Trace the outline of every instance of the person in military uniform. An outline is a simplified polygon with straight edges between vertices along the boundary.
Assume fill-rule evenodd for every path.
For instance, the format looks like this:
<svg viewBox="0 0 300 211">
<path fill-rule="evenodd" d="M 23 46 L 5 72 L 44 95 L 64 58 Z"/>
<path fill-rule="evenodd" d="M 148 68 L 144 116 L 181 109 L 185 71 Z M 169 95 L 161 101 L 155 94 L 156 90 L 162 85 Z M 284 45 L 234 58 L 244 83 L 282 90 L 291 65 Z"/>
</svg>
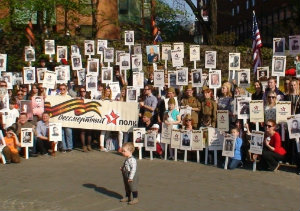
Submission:
<svg viewBox="0 0 300 211">
<path fill-rule="evenodd" d="M 189 84 L 186 89 L 185 92 L 185 96 L 181 101 L 181 106 L 188 106 L 192 108 L 192 112 L 191 112 L 193 127 L 194 129 L 198 129 L 198 121 L 199 117 L 198 114 L 201 109 L 201 105 L 199 101 L 193 96 L 193 91 L 192 86 L 193 85 Z"/>
<path fill-rule="evenodd" d="M 210 89 L 206 86 L 204 86 L 202 90 L 203 92 L 204 98 L 202 102 L 201 103 L 200 119 L 201 127 L 206 127 L 210 126 L 214 128 L 216 128 L 217 116 L 217 106 L 216 102 L 212 99 L 212 90 Z"/>
</svg>

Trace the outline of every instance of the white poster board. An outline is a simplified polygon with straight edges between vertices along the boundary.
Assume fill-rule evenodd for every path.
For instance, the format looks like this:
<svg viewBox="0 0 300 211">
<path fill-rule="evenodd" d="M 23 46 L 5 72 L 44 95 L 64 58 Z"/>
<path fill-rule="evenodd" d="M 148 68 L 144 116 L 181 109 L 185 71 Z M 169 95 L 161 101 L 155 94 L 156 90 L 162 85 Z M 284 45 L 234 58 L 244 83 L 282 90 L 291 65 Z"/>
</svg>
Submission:
<svg viewBox="0 0 300 211">
<path fill-rule="evenodd" d="M 164 123 L 162 123 L 161 141 L 161 143 L 170 144 L 171 142 L 172 129 L 172 125 L 168 125 Z"/>
<path fill-rule="evenodd" d="M 158 70 L 153 72 L 154 76 L 154 87 L 163 87 L 165 86 L 164 77 L 164 70 Z"/>
<path fill-rule="evenodd" d="M 148 151 L 156 151 L 156 133 L 152 132 L 148 133 L 146 133 L 145 136 L 145 150 Z"/>
<path fill-rule="evenodd" d="M 272 63 L 272 76 L 285 76 L 286 62 L 286 56 L 273 56 Z"/>
<path fill-rule="evenodd" d="M 289 116 L 290 117 L 291 115 L 291 101 L 278 101 L 276 104 L 276 123 L 286 123 Z"/>
<path fill-rule="evenodd" d="M 216 67 L 216 51 L 206 51 L 205 54 L 205 68 L 208 69 L 215 69 Z"/>
<path fill-rule="evenodd" d="M 176 129 L 172 129 L 171 144 L 171 148 L 179 149 L 180 148 L 181 140 L 181 134 L 180 130 Z"/>
<path fill-rule="evenodd" d="M 56 142 L 61 141 L 62 141 L 62 124 L 60 123 L 49 123 L 49 140 L 52 141 Z"/>
<path fill-rule="evenodd" d="M 190 61 L 200 61 L 200 45 L 190 45 Z"/>
<path fill-rule="evenodd" d="M 229 131 L 229 111 L 227 110 L 217 110 L 217 129 L 220 131 Z"/>
<path fill-rule="evenodd" d="M 221 86 L 221 70 L 210 70 L 209 73 L 209 88 L 220 88 Z"/>
<path fill-rule="evenodd" d="M 176 80 L 176 85 L 182 85 L 180 86 L 188 85 L 188 68 L 186 67 L 179 67 L 181 68 L 177 68 L 176 75 L 177 73 Z"/>
<path fill-rule="evenodd" d="M 235 144 L 236 138 L 229 134 L 226 134 L 224 137 L 222 153 L 222 156 L 230 157 L 234 157 Z"/>
<path fill-rule="evenodd" d="M 145 128 L 133 128 L 133 141 L 134 147 L 142 147 L 144 146 L 144 142 L 145 134 L 146 133 Z"/>
<path fill-rule="evenodd" d="M 21 128 L 21 134 L 20 138 L 21 143 L 21 147 L 33 147 L 33 138 L 34 134 L 33 133 L 33 129 L 31 128 Z"/>
<path fill-rule="evenodd" d="M 264 105 L 263 100 L 252 100 L 249 102 L 250 112 L 250 122 L 264 122 Z"/>
<path fill-rule="evenodd" d="M 299 139 L 300 137 L 300 115 L 297 115 L 289 117 L 287 121 L 289 134 L 290 139 L 295 138 L 295 139 Z"/>
<path fill-rule="evenodd" d="M 250 115 L 250 108 L 249 103 L 251 100 L 251 98 L 249 97 L 238 97 L 237 100 L 237 105 L 238 119 L 249 119 Z"/>
<path fill-rule="evenodd" d="M 250 144 L 250 148 L 249 152 L 256 154 L 257 154 L 261 155 L 262 153 L 263 148 L 264 132 L 260 131 L 252 131 L 251 136 Z"/>
<path fill-rule="evenodd" d="M 220 132 L 215 128 L 213 128 L 209 127 L 208 130 L 208 138 L 209 136 L 208 140 L 209 150 L 222 150 L 223 144 L 223 136 L 221 136 Z"/>
<path fill-rule="evenodd" d="M 240 53 L 229 53 L 229 70 L 239 70 L 240 68 Z"/>
<path fill-rule="evenodd" d="M 181 136 L 180 149 L 185 150 L 191 150 L 192 135 L 192 131 L 190 130 L 181 130 Z"/>
<path fill-rule="evenodd" d="M 203 146 L 202 135 L 202 131 L 200 130 L 193 130 L 192 133 L 192 137 L 191 150 L 197 150 L 202 151 L 204 147 Z"/>
</svg>

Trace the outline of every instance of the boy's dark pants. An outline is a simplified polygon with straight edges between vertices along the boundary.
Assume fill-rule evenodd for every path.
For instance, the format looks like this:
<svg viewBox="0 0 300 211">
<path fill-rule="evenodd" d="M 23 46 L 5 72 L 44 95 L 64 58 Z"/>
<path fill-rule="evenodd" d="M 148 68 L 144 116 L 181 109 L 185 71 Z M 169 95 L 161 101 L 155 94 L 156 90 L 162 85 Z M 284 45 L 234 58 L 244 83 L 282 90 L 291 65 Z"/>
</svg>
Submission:
<svg viewBox="0 0 300 211">
<path fill-rule="evenodd" d="M 124 172 L 122 172 L 123 180 L 125 188 L 126 193 L 126 197 L 131 198 L 131 192 L 137 192 L 138 190 L 137 191 L 138 181 L 138 177 L 136 173 L 135 175 L 132 182 L 128 182 L 128 175 L 129 177 L 128 173 Z"/>
</svg>

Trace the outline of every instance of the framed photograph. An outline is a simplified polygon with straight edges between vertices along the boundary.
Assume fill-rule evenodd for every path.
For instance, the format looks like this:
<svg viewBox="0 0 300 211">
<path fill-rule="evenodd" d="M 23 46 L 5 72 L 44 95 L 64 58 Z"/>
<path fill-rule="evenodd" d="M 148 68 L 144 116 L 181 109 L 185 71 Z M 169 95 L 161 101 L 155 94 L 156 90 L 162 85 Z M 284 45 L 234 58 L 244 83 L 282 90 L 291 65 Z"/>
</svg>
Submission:
<svg viewBox="0 0 300 211">
<path fill-rule="evenodd" d="M 68 58 L 68 55 L 67 46 L 57 46 L 57 62 L 61 62 L 61 59 L 65 59 L 67 62 Z"/>
<path fill-rule="evenodd" d="M 264 132 L 260 131 L 252 131 L 251 134 L 250 147 L 249 152 L 252 153 L 260 155 L 262 154 L 263 146 L 264 136 Z"/>
<path fill-rule="evenodd" d="M 200 45 L 190 45 L 190 61 L 200 61 Z"/>
<path fill-rule="evenodd" d="M 112 82 L 107 85 L 110 87 L 112 95 L 112 99 L 114 99 L 119 100 L 120 98 L 121 93 L 120 88 L 119 82 Z"/>
<path fill-rule="evenodd" d="M 229 111 L 227 110 L 217 110 L 217 129 L 220 131 L 228 132 L 229 130 Z"/>
<path fill-rule="evenodd" d="M 185 150 L 191 150 L 192 135 L 192 131 L 186 130 L 181 130 L 181 138 L 180 149 Z"/>
<path fill-rule="evenodd" d="M 202 77 L 201 82 L 202 80 L 201 84 L 202 82 L 202 86 L 209 86 L 209 74 L 205 73 L 202 72 Z"/>
<path fill-rule="evenodd" d="M 239 70 L 240 68 L 240 53 L 229 53 L 229 70 Z"/>
<path fill-rule="evenodd" d="M 93 40 L 85 40 L 84 43 L 85 55 L 95 55 L 95 41 Z"/>
<path fill-rule="evenodd" d="M 188 85 L 188 69 L 187 67 L 183 67 L 181 68 L 177 68 L 177 72 L 176 70 L 177 75 L 176 80 L 177 78 L 176 84 L 179 85 Z"/>
<path fill-rule="evenodd" d="M 54 89 L 56 81 L 56 72 L 50 71 L 46 70 L 48 71 L 45 71 L 45 73 L 43 83 L 43 87 L 45 88 Z"/>
<path fill-rule="evenodd" d="M 273 55 L 285 55 L 285 38 L 273 38 Z"/>
<path fill-rule="evenodd" d="M 153 72 L 154 76 L 154 87 L 163 87 L 165 86 L 164 77 L 164 70 L 158 70 Z"/>
<path fill-rule="evenodd" d="M 181 131 L 177 129 L 172 129 L 171 138 L 171 148 L 173 148 L 180 149 L 181 141 Z"/>
<path fill-rule="evenodd" d="M 2 89 L 0 90 L 1 92 L 0 96 L 2 96 L 2 99 L 0 100 L 2 105 L 2 107 L 1 111 L 5 111 L 9 110 L 9 99 L 10 99 L 6 88 L 4 89 Z"/>
<path fill-rule="evenodd" d="M 181 51 L 179 50 L 171 50 L 172 64 L 173 67 L 179 67 L 183 66 L 183 57 L 181 57 Z"/>
<path fill-rule="evenodd" d="M 177 50 L 181 52 L 179 52 L 179 57 L 183 59 L 184 57 L 184 43 L 182 42 L 178 42 L 180 43 L 173 43 L 173 50 Z"/>
<path fill-rule="evenodd" d="M 141 44 L 135 44 L 133 47 L 133 52 L 135 55 L 138 54 L 142 54 L 142 49 Z"/>
<path fill-rule="evenodd" d="M 7 86 L 7 89 L 13 89 L 13 77 L 12 72 L 0 72 L 1 74 L 2 80 L 6 82 Z"/>
<path fill-rule="evenodd" d="M 293 56 L 295 56 L 299 54 L 300 54 L 300 35 L 297 35 L 293 36 L 289 36 L 289 54 Z"/>
<path fill-rule="evenodd" d="M 223 137 L 220 133 L 220 131 L 218 131 L 218 129 L 210 127 L 208 129 L 208 142 L 209 150 L 222 150 L 223 146 Z"/>
<path fill-rule="evenodd" d="M 162 123 L 161 139 L 161 143 L 170 144 L 171 142 L 172 129 L 172 125 L 168 125 L 164 123 Z"/>
<path fill-rule="evenodd" d="M 300 62 L 295 62 L 296 68 L 296 77 L 299 78 L 300 76 Z"/>
<path fill-rule="evenodd" d="M 21 137 L 20 135 L 21 143 L 20 142 L 21 146 L 22 147 L 33 147 L 33 138 L 34 134 L 33 133 L 33 129 L 31 128 L 21 128 Z"/>
<path fill-rule="evenodd" d="M 146 133 L 145 136 L 145 150 L 148 151 L 156 151 L 156 133 L 152 132 L 148 133 Z"/>
<path fill-rule="evenodd" d="M 191 107 L 187 106 L 180 106 L 180 108 L 179 113 L 180 111 L 181 120 L 183 120 L 186 115 L 189 114 L 191 115 L 192 109 Z"/>
<path fill-rule="evenodd" d="M 133 80 L 132 81 L 133 83 L 133 87 L 135 87 L 139 89 L 143 89 L 144 87 L 144 72 L 133 72 L 132 75 Z"/>
<path fill-rule="evenodd" d="M 250 115 L 250 107 L 249 102 L 250 104 L 251 98 L 249 97 L 238 97 L 237 100 L 237 107 L 238 119 L 249 119 Z"/>
<path fill-rule="evenodd" d="M 144 146 L 145 134 L 146 133 L 145 128 L 133 128 L 133 141 L 134 147 L 142 147 Z"/>
<path fill-rule="evenodd" d="M 80 50 L 78 46 L 76 45 L 71 45 L 71 53 L 72 57 L 74 55 L 80 55 Z"/>
<path fill-rule="evenodd" d="M 114 48 L 106 48 L 104 51 L 104 62 L 111 63 L 115 62 L 114 61 Z"/>
<path fill-rule="evenodd" d="M 124 35 L 125 41 L 125 45 L 131 46 L 129 45 L 134 45 L 134 31 L 125 31 L 125 37 Z"/>
<path fill-rule="evenodd" d="M 171 54 L 172 46 L 169 44 L 163 44 L 162 47 L 162 60 L 166 60 L 170 61 L 171 59 Z"/>
<path fill-rule="evenodd" d="M 177 88 L 178 87 L 176 83 L 177 83 L 177 75 L 176 71 L 168 71 L 168 86 L 171 87 Z"/>
<path fill-rule="evenodd" d="M 125 51 L 116 50 L 116 65 L 120 65 L 120 56 L 121 54 L 125 54 Z"/>
<path fill-rule="evenodd" d="M 160 52 L 159 45 L 149 45 L 151 46 L 146 46 L 147 59 L 148 63 L 152 64 L 153 63 L 159 62 L 160 58 Z"/>
<path fill-rule="evenodd" d="M 32 96 L 32 100 L 31 98 L 32 104 L 32 111 L 33 115 L 42 116 L 42 115 L 44 112 L 44 100 L 43 96 Z"/>
<path fill-rule="evenodd" d="M 224 137 L 222 153 L 222 156 L 230 157 L 234 157 L 235 144 L 235 140 L 236 140 L 234 137 L 229 134 L 226 134 Z"/>
<path fill-rule="evenodd" d="M 35 81 L 35 67 L 23 67 L 23 83 L 26 84 L 31 84 L 35 83 L 36 79 Z"/>
<path fill-rule="evenodd" d="M 125 54 L 121 54 L 120 57 L 120 70 L 126 70 L 130 69 L 130 54 L 128 53 L 123 53 Z"/>
<path fill-rule="evenodd" d="M 7 63 L 7 54 L 0 54 L 0 72 L 6 71 Z"/>
<path fill-rule="evenodd" d="M 221 86 L 221 70 L 210 70 L 209 73 L 209 88 L 220 88 Z"/>
<path fill-rule="evenodd" d="M 191 70 L 192 78 L 192 86 L 195 87 L 201 87 L 203 86 L 202 81 L 202 69 L 193 69 Z"/>
<path fill-rule="evenodd" d="M 286 56 L 273 56 L 272 63 L 272 76 L 285 76 L 286 60 Z"/>
<path fill-rule="evenodd" d="M 26 113 L 28 118 L 28 120 L 33 120 L 33 116 L 32 101 L 30 100 L 21 100 L 20 103 L 20 114 L 22 113 Z"/>
<path fill-rule="evenodd" d="M 92 92 L 97 90 L 97 76 L 93 74 L 87 74 L 86 77 L 86 91 L 92 91 Z"/>
<path fill-rule="evenodd" d="M 59 66 L 55 67 L 56 78 L 56 82 L 59 84 L 66 83 L 68 82 L 68 80 L 66 76 L 67 74 L 66 69 L 62 66 Z"/>
<path fill-rule="evenodd" d="M 97 43 L 97 54 L 102 54 L 103 56 L 104 51 L 107 47 L 108 45 L 108 41 L 106 40 L 98 40 Z"/>
<path fill-rule="evenodd" d="M 206 51 L 205 54 L 205 68 L 210 69 L 215 69 L 216 67 L 216 51 Z"/>
<path fill-rule="evenodd" d="M 35 61 L 35 49 L 31 46 L 25 46 L 25 61 L 26 61 L 30 62 Z"/>
<path fill-rule="evenodd" d="M 92 74 L 96 76 L 100 75 L 99 74 L 99 59 L 93 58 L 89 58 L 87 62 L 87 74 Z"/>
<path fill-rule="evenodd" d="M 72 68 L 73 70 L 77 70 L 82 69 L 82 59 L 80 54 L 72 54 L 71 58 L 72 64 Z"/>
<path fill-rule="evenodd" d="M 295 115 L 297 116 L 292 116 L 288 118 L 287 122 L 289 135 L 290 139 L 295 138 L 295 139 L 299 139 L 300 137 L 300 115 Z"/>
<path fill-rule="evenodd" d="M 263 100 L 252 100 L 249 102 L 250 110 L 250 122 L 264 122 L 264 105 Z"/>
<path fill-rule="evenodd" d="M 3 149 L 6 145 L 6 144 L 3 134 L 2 130 L 0 130 L 0 153 L 1 153 Z"/>
<path fill-rule="evenodd" d="M 269 66 L 265 66 L 267 67 L 257 67 L 257 80 L 259 80 L 261 82 L 267 82 L 269 77 Z"/>
<path fill-rule="evenodd" d="M 44 78 L 45 74 L 45 71 L 47 71 L 47 68 L 36 68 L 37 74 L 37 82 L 39 83 L 43 83 Z"/>
<path fill-rule="evenodd" d="M 49 140 L 52 141 L 56 142 L 61 141 L 62 141 L 62 124 L 60 123 L 49 123 Z"/>
<path fill-rule="evenodd" d="M 288 118 L 291 116 L 291 101 L 277 101 L 276 106 L 276 123 L 286 123 Z"/>
<path fill-rule="evenodd" d="M 238 71 L 238 86 L 245 88 L 249 87 L 250 85 L 250 69 L 240 69 L 242 70 Z"/>
<path fill-rule="evenodd" d="M 142 71 L 143 66 L 142 59 L 142 54 L 135 54 L 131 56 L 132 61 L 131 62 L 132 66 L 132 70 L 135 71 Z"/>
<path fill-rule="evenodd" d="M 104 83 L 108 84 L 108 83 L 112 82 L 113 72 L 113 68 L 111 67 L 102 67 L 102 83 Z"/>
<path fill-rule="evenodd" d="M 21 85 L 23 83 L 23 79 L 22 72 L 12 72 L 13 78 L 13 85 Z"/>
<path fill-rule="evenodd" d="M 50 55 L 54 55 L 55 53 L 55 40 L 45 40 L 45 54 Z"/>
<path fill-rule="evenodd" d="M 82 69 L 77 70 L 77 74 L 78 84 L 80 86 L 85 86 L 86 80 L 86 72 L 84 68 Z"/>
<path fill-rule="evenodd" d="M 126 97 L 127 95 L 126 100 L 126 102 L 137 102 L 138 95 L 137 94 L 137 89 L 136 91 L 135 87 L 127 87 L 127 88 L 126 92 L 127 90 Z"/>
<path fill-rule="evenodd" d="M 238 74 L 240 70 L 229 70 L 228 79 L 228 80 L 231 84 L 232 83 L 234 79 L 236 83 L 237 81 L 238 83 Z"/>
<path fill-rule="evenodd" d="M 204 147 L 203 146 L 202 135 L 202 131 L 200 130 L 193 130 L 192 133 L 192 139 L 191 146 L 191 150 L 197 150 L 202 151 Z"/>
</svg>

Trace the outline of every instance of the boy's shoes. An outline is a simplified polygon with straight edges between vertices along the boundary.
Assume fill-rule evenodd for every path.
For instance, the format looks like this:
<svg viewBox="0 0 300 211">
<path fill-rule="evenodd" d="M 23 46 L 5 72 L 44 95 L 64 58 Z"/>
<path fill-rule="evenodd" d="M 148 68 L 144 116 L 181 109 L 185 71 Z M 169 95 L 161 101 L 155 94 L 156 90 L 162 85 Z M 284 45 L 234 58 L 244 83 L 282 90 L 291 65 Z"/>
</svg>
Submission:
<svg viewBox="0 0 300 211">
<path fill-rule="evenodd" d="M 139 202 L 138 198 L 133 198 L 133 200 L 129 201 L 128 204 L 131 205 L 137 204 Z"/>
<path fill-rule="evenodd" d="M 91 145 L 87 145 L 87 149 L 88 151 L 92 151 Z"/>
<path fill-rule="evenodd" d="M 130 202 L 130 200 L 126 197 L 125 197 L 121 199 L 120 202 Z"/>
</svg>

